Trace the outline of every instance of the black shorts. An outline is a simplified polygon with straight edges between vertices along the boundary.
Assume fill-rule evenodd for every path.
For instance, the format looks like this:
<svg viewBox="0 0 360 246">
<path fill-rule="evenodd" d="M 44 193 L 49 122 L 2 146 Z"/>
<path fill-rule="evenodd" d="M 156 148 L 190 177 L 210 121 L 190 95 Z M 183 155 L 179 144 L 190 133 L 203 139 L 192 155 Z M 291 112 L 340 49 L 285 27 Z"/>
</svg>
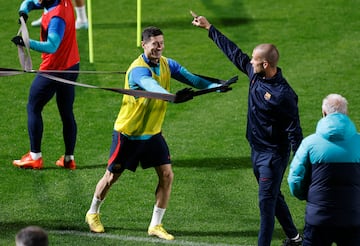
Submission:
<svg viewBox="0 0 360 246">
<path fill-rule="evenodd" d="M 140 163 L 143 169 L 149 168 L 171 163 L 169 149 L 167 144 L 164 138 L 161 133 L 156 134 L 147 140 L 131 140 L 126 136 L 114 130 L 112 141 L 109 160 L 107 169 L 113 173 L 119 173 L 127 169 L 135 172 L 139 163 Z"/>
</svg>

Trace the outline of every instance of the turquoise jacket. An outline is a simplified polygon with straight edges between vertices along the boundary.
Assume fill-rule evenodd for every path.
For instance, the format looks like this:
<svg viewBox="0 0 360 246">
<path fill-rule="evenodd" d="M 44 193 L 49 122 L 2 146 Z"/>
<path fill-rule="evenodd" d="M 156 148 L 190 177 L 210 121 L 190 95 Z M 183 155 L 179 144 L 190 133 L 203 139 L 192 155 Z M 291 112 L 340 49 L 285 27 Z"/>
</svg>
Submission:
<svg viewBox="0 0 360 246">
<path fill-rule="evenodd" d="M 360 226 L 360 136 L 354 124 L 347 115 L 339 113 L 334 113 L 328 115 L 320 120 L 317 125 L 315 133 L 303 139 L 290 165 L 288 181 L 290 192 L 300 200 L 307 200 L 305 221 L 311 225 Z"/>
</svg>

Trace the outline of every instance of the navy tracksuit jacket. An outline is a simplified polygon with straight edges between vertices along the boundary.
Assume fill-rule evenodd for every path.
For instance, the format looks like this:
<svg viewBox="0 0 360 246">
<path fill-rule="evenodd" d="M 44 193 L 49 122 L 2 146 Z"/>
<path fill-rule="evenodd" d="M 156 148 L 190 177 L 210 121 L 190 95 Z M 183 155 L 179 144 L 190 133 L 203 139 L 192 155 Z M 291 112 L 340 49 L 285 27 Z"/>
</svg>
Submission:
<svg viewBox="0 0 360 246">
<path fill-rule="evenodd" d="M 270 246 L 276 217 L 281 225 L 287 237 L 292 238 L 297 236 L 298 232 L 294 224 L 288 207 L 282 194 L 280 189 L 283 176 L 289 160 L 290 149 L 292 149 L 295 153 L 302 140 L 302 131 L 300 123 L 297 104 L 298 98 L 296 94 L 282 75 L 281 69 L 277 67 L 277 74 L 268 80 L 254 73 L 250 57 L 220 32 L 212 25 L 209 30 L 209 36 L 237 68 L 248 76 L 250 84 L 249 85 L 247 127 L 247 131 L 246 136 L 251 146 L 252 151 L 251 156 L 254 173 L 259 185 L 259 189 L 260 227 L 258 239 L 258 245 L 265 246 Z"/>
<path fill-rule="evenodd" d="M 212 25 L 209 31 L 209 36 L 224 53 L 236 67 L 248 76 L 250 81 L 248 102 L 247 131 L 246 135 L 249 142 L 252 147 L 260 151 L 276 152 L 281 151 L 287 152 L 290 144 L 295 153 L 302 140 L 302 130 L 300 126 L 297 103 L 299 98 L 282 75 L 280 67 L 277 73 L 272 79 L 265 79 L 254 73 L 250 62 L 251 58 L 221 33 Z"/>
</svg>

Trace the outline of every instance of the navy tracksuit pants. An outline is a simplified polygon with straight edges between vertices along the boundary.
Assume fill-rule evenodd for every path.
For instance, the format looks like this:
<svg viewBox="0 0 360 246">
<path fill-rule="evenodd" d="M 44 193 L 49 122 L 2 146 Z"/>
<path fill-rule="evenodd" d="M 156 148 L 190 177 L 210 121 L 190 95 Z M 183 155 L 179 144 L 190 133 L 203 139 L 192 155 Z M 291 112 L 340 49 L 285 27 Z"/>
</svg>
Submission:
<svg viewBox="0 0 360 246">
<path fill-rule="evenodd" d="M 258 236 L 258 246 L 270 246 L 276 217 L 281 225 L 287 237 L 291 238 L 296 236 L 298 232 L 294 224 L 288 207 L 280 190 L 282 181 L 289 159 L 289 153 L 282 154 L 267 152 L 259 152 L 252 147 L 251 156 L 254 174 L 259 185 L 258 193 L 260 213 L 260 230 Z"/>
<path fill-rule="evenodd" d="M 75 98 L 75 90 L 74 86 L 55 81 L 44 77 L 39 74 L 37 74 L 31 85 L 27 107 L 28 121 L 28 131 L 30 139 L 30 150 L 36 153 L 41 152 L 41 144 L 43 132 L 43 126 L 42 111 L 45 105 L 49 102 L 52 97 L 56 94 L 56 101 L 57 105 L 63 125 L 63 137 L 65 145 L 65 155 L 73 155 L 75 146 L 77 131 L 77 127 L 73 111 L 73 105 Z M 78 78 L 78 73 L 59 73 L 57 74 L 50 74 L 55 76 L 74 81 Z M 79 63 L 67 70 L 72 70 L 79 71 Z"/>
</svg>

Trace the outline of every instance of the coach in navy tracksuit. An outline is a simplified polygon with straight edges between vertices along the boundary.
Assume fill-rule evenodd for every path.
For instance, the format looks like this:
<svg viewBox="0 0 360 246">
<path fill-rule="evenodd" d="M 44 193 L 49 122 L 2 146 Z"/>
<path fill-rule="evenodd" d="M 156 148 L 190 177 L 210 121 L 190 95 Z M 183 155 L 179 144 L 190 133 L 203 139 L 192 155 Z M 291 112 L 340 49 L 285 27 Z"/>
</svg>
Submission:
<svg viewBox="0 0 360 246">
<path fill-rule="evenodd" d="M 280 190 L 282 179 L 289 160 L 290 150 L 296 151 L 302 139 L 302 132 L 297 108 L 298 97 L 282 75 L 282 70 L 276 66 L 280 55 L 273 44 L 260 44 L 253 50 L 252 59 L 207 21 L 206 17 L 194 15 L 193 25 L 207 29 L 210 37 L 232 62 L 235 66 L 250 78 L 248 101 L 247 131 L 246 135 L 251 147 L 251 156 L 254 173 L 259 184 L 259 202 L 261 221 L 258 241 L 258 245 L 265 246 L 270 245 L 276 216 L 287 236 L 284 245 L 300 245 L 302 240 L 294 224 L 287 205 Z"/>
<path fill-rule="evenodd" d="M 291 193 L 301 200 L 307 200 L 304 235 L 304 245 L 329 246 L 334 242 L 339 246 L 356 246 L 360 245 L 360 136 L 357 132 L 354 124 L 347 115 L 347 102 L 345 98 L 337 94 L 330 94 L 323 100 L 322 109 L 324 117 L 317 124 L 316 132 L 303 140 L 291 164 L 288 179 Z"/>
</svg>

